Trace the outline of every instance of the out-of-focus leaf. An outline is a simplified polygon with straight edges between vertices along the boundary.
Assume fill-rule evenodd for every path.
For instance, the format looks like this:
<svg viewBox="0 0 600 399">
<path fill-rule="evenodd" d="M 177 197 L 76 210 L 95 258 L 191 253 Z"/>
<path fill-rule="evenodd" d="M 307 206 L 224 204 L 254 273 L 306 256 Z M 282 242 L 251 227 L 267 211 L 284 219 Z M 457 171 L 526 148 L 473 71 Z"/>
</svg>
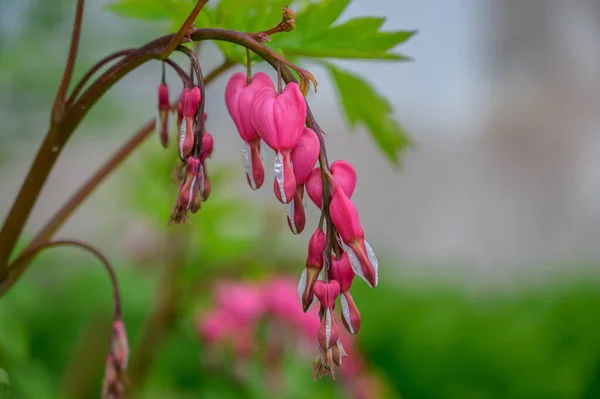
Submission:
<svg viewBox="0 0 600 399">
<path fill-rule="evenodd" d="M 120 0 L 107 5 L 107 9 L 119 15 L 126 17 L 144 20 L 155 21 L 180 19 L 183 15 L 182 23 L 191 9 L 191 3 L 187 0 Z"/>
<path fill-rule="evenodd" d="M 377 144 L 394 164 L 399 164 L 399 153 L 412 143 L 400 125 L 393 117 L 393 108 L 386 98 L 381 95 L 367 82 L 361 77 L 338 68 L 330 64 L 326 64 L 335 83 L 339 96 L 340 101 L 350 126 L 354 128 L 359 124 L 365 125 Z"/>
</svg>

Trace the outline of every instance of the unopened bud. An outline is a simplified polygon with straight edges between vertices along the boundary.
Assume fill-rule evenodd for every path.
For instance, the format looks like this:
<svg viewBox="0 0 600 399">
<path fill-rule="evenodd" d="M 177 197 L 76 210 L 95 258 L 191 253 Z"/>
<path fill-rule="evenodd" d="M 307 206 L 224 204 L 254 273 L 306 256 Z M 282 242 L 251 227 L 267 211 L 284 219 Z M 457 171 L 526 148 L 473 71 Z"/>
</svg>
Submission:
<svg viewBox="0 0 600 399">
<path fill-rule="evenodd" d="M 179 155 L 182 160 L 186 159 L 192 152 L 194 144 L 194 140 L 195 118 L 201 98 L 201 93 L 199 87 L 194 87 L 186 93 L 182 104 L 183 106 L 183 117 L 179 140 Z"/>
<path fill-rule="evenodd" d="M 291 231 L 295 234 L 300 234 L 304 230 L 306 219 L 303 201 L 304 194 L 304 190 L 303 186 L 297 186 L 295 195 L 291 202 L 286 205 L 286 209 L 288 225 Z"/>
<path fill-rule="evenodd" d="M 318 338 L 320 346 L 325 349 L 330 349 L 335 344 L 339 337 L 337 326 L 333 312 L 335 307 L 335 301 L 340 292 L 340 287 L 338 282 L 334 280 L 329 281 L 328 283 L 319 280 L 314 283 L 313 291 L 324 310 L 321 320 L 321 324 L 318 331 Z"/>
<path fill-rule="evenodd" d="M 323 267 L 323 256 L 326 246 L 326 236 L 322 230 L 317 228 L 309 240 L 308 249 L 308 254 L 306 262 L 306 266 L 302 274 L 298 287 L 298 291 L 302 304 L 304 312 L 307 312 L 313 303 L 315 298 L 313 291 L 313 287 Z"/>
<path fill-rule="evenodd" d="M 352 267 L 348 254 L 345 251 L 338 260 L 333 259 L 331 272 L 334 280 L 338 281 L 342 295 L 341 295 L 340 299 L 342 311 L 342 321 L 347 330 L 352 334 L 358 333 L 361 323 L 361 316 L 350 292 L 350 288 L 355 274 Z"/>
<path fill-rule="evenodd" d="M 160 134 L 159 132 L 160 141 L 164 148 L 167 148 L 168 144 L 169 137 L 168 126 L 168 116 L 170 111 L 169 90 L 169 86 L 165 83 L 160 83 L 158 91 L 158 99 Z"/>
</svg>

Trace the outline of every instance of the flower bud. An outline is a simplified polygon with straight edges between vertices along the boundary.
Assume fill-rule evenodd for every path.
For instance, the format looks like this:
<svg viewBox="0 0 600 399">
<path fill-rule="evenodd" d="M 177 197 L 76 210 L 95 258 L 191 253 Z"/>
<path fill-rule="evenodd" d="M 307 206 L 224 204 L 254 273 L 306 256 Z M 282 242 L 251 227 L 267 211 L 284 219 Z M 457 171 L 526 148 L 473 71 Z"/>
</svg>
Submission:
<svg viewBox="0 0 600 399">
<path fill-rule="evenodd" d="M 111 342 L 111 352 L 115 361 L 117 365 L 119 370 L 125 371 L 127 368 L 129 356 L 129 348 L 127 336 L 124 324 L 120 319 L 113 321 L 113 332 Z"/>
<path fill-rule="evenodd" d="M 298 186 L 294 197 L 292 201 L 286 205 L 287 220 L 290 230 L 295 234 L 300 234 L 304 230 L 306 219 L 304 205 L 303 200 L 304 194 L 304 190 L 303 186 Z"/>
<path fill-rule="evenodd" d="M 314 283 L 313 290 L 315 295 L 319 301 L 324 311 L 318 333 L 318 338 L 320 346 L 325 349 L 331 349 L 338 339 L 339 338 L 339 334 L 333 311 L 335 307 L 335 301 L 340 292 L 340 287 L 338 281 L 332 280 L 327 283 L 319 280 Z"/>
<path fill-rule="evenodd" d="M 202 201 L 206 201 L 210 195 L 211 189 L 211 185 L 207 170 L 205 163 L 201 163 L 197 176 L 198 187 L 198 191 L 200 195 Z"/>
<path fill-rule="evenodd" d="M 182 103 L 183 107 L 183 117 L 180 134 L 179 145 L 179 154 L 181 159 L 184 160 L 191 154 L 194 144 L 194 138 L 195 118 L 201 99 L 201 93 L 199 87 L 194 87 L 186 93 Z"/>
<path fill-rule="evenodd" d="M 369 245 L 364 239 L 364 232 L 361 226 L 358 211 L 340 186 L 336 184 L 329 209 L 332 222 L 338 231 L 343 242 L 342 247 L 348 254 L 352 266 L 355 273 L 365 280 L 372 287 L 376 287 L 378 278 L 378 263 L 374 253 Z"/>
<path fill-rule="evenodd" d="M 291 202 L 296 189 L 296 182 L 291 161 L 291 151 L 298 144 L 304 128 L 307 112 L 305 99 L 296 83 L 289 83 L 279 95 L 274 88 L 265 88 L 255 94 L 251 108 L 252 122 L 256 131 L 267 145 L 276 152 L 274 167 L 276 181 L 279 187 L 276 193 L 277 198 L 283 203 Z"/>
<path fill-rule="evenodd" d="M 159 121 L 160 127 L 160 132 L 159 134 L 161 143 L 165 149 L 168 145 L 169 136 L 168 131 L 168 116 L 170 111 L 169 90 L 169 86 L 165 83 L 159 84 L 158 95 Z"/>
<path fill-rule="evenodd" d="M 214 141 L 213 137 L 210 133 L 206 132 L 205 131 L 202 135 L 202 146 L 201 163 L 204 163 L 207 158 L 211 157 L 213 149 Z"/>
<path fill-rule="evenodd" d="M 318 159 L 320 151 L 320 142 L 318 136 L 312 129 L 305 127 L 298 143 L 294 148 L 291 155 L 294 175 L 298 186 L 305 184 L 312 171 L 314 166 Z"/>
<path fill-rule="evenodd" d="M 323 254 L 326 247 L 326 236 L 322 230 L 317 228 L 309 240 L 308 249 L 308 254 L 305 267 L 298 285 L 298 293 L 301 300 L 304 312 L 308 311 L 314 301 L 315 297 L 313 291 L 313 287 L 318 278 L 323 267 L 324 261 Z"/>
<path fill-rule="evenodd" d="M 356 172 L 352 165 L 346 161 L 340 160 L 331 163 L 330 170 L 334 180 L 344 191 L 348 198 L 351 198 L 356 186 L 357 176 Z M 322 178 L 320 168 L 315 168 L 311 173 L 306 182 L 306 190 L 309 197 L 318 208 L 322 208 Z"/>
<path fill-rule="evenodd" d="M 249 185 L 255 190 L 261 187 L 264 181 L 264 169 L 260 155 L 260 138 L 252 123 L 251 114 L 251 105 L 256 93 L 261 90 L 267 88 L 274 89 L 273 83 L 268 75 L 262 72 L 258 72 L 251 78 L 251 82 L 248 84 L 247 77 L 244 73 L 240 72 L 232 75 L 228 83 L 225 92 L 225 100 L 229 113 L 233 120 L 240 136 L 244 140 L 246 144 L 244 148 L 244 165 Z"/>
</svg>

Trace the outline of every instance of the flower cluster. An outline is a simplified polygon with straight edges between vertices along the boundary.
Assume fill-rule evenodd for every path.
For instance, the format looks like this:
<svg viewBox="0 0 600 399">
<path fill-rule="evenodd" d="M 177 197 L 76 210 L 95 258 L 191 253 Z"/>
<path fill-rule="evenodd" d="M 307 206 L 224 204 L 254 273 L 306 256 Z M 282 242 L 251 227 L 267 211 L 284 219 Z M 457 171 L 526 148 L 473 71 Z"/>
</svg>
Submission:
<svg viewBox="0 0 600 399">
<path fill-rule="evenodd" d="M 306 225 L 305 193 L 322 212 L 319 224 L 309 240 L 308 257 L 298 285 L 298 291 L 304 312 L 308 311 L 314 301 L 320 304 L 320 324 L 317 335 L 320 349 L 315 373 L 321 375 L 333 374 L 335 367 L 340 365 L 346 354 L 339 339 L 339 333 L 334 314 L 336 302 L 339 297 L 343 324 L 352 335 L 360 330 L 361 316 L 350 292 L 354 276 L 358 274 L 371 288 L 378 284 L 378 261 L 364 234 L 357 209 L 351 200 L 357 181 L 357 173 L 350 163 L 340 160 L 328 165 L 322 132 L 308 111 L 308 105 L 299 84 L 292 82 L 282 87 L 281 74 L 278 73 L 277 87 L 266 73 L 258 72 L 252 75 L 249 67 L 247 73 L 239 72 L 232 75 L 225 89 L 225 104 L 243 142 L 243 162 L 248 184 L 254 190 L 261 188 L 265 180 L 265 168 L 262 154 L 266 146 L 274 152 L 273 189 L 275 197 L 285 206 L 289 228 L 295 234 L 303 233 Z M 178 223 L 186 220 L 188 212 L 196 213 L 211 192 L 205 162 L 212 152 L 213 139 L 204 129 L 205 116 L 200 86 L 185 87 L 178 104 L 178 152 L 183 164 L 177 202 L 170 220 Z M 159 93 L 159 110 L 166 109 L 165 90 L 162 84 Z M 161 141 L 165 144 L 164 134 L 161 130 Z"/>
<path fill-rule="evenodd" d="M 280 360 L 281 356 L 276 345 L 282 342 L 293 343 L 299 356 L 304 356 L 321 329 L 317 308 L 305 313 L 297 306 L 296 287 L 293 281 L 286 277 L 280 276 L 257 282 L 221 281 L 214 290 L 215 307 L 197 315 L 196 329 L 200 339 L 207 345 L 208 355 L 217 355 L 226 348 L 233 352 L 238 368 L 242 368 L 245 359 L 268 358 L 269 369 L 276 372 L 278 368 L 273 366 Z M 340 376 L 344 381 L 350 397 L 358 399 L 377 398 L 378 381 L 366 372 L 364 362 L 351 337 L 347 334 L 339 334 L 336 340 L 341 352 L 345 348 L 351 355 L 344 364 Z M 259 330 L 264 332 L 266 327 L 267 340 L 261 343 Z M 314 378 L 321 370 L 315 367 Z M 316 364 L 320 364 L 321 358 L 317 355 Z"/>
</svg>

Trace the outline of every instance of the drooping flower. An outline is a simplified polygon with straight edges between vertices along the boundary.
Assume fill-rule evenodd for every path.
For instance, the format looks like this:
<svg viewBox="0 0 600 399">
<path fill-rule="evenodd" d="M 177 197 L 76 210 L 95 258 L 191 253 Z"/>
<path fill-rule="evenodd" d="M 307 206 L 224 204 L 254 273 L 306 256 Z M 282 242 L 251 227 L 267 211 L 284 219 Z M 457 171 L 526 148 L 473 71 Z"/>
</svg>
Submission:
<svg viewBox="0 0 600 399">
<path fill-rule="evenodd" d="M 294 175 L 297 185 L 295 194 L 291 202 L 286 205 L 288 224 L 291 230 L 295 234 L 299 234 L 303 231 L 306 221 L 305 211 L 303 202 L 304 194 L 304 186 L 318 158 L 320 150 L 320 142 L 318 136 L 312 129 L 305 127 L 298 143 L 292 151 L 291 156 Z M 274 186 L 275 193 L 280 189 L 275 179 Z"/>
<path fill-rule="evenodd" d="M 334 180 L 344 191 L 348 198 L 351 198 L 356 186 L 357 176 L 355 169 L 349 162 L 343 160 L 339 160 L 332 163 L 330 167 L 330 171 Z M 315 168 L 311 173 L 306 182 L 306 190 L 309 197 L 317 207 L 322 208 L 322 177 L 320 168 Z"/>
<path fill-rule="evenodd" d="M 334 314 L 335 302 L 340 293 L 340 287 L 338 281 L 332 280 L 326 283 L 318 279 L 313 286 L 313 290 L 315 295 L 319 301 L 324 311 L 318 333 L 318 338 L 321 348 L 326 349 L 331 349 L 337 342 L 339 338 L 339 334 Z"/>
<path fill-rule="evenodd" d="M 378 262 L 374 252 L 371 247 L 364 239 L 364 232 L 360 223 L 358 211 L 339 184 L 334 183 L 332 199 L 329 207 L 331 219 L 339 234 L 342 241 L 342 247 L 348 254 L 353 269 L 356 274 L 362 278 L 372 287 L 377 286 L 378 280 Z"/>
<path fill-rule="evenodd" d="M 344 252 L 339 259 L 333 259 L 331 272 L 333 279 L 337 281 L 340 285 L 341 296 L 340 296 L 342 311 L 342 321 L 347 330 L 352 334 L 358 333 L 361 323 L 361 316 L 350 292 L 350 288 L 355 274 L 353 270 L 347 253 Z"/>
<path fill-rule="evenodd" d="M 180 157 L 183 160 L 187 159 L 193 150 L 194 142 L 195 119 L 201 99 L 201 94 L 200 89 L 196 86 L 184 93 L 184 96 L 182 100 L 183 116 L 181 125 L 178 149 Z"/>
<path fill-rule="evenodd" d="M 313 291 L 313 287 L 319 276 L 323 267 L 324 261 L 323 254 L 326 247 L 326 234 L 319 228 L 317 228 L 309 240 L 308 249 L 308 253 L 306 261 L 306 266 L 302 273 L 298 286 L 298 292 L 302 305 L 304 311 L 306 312 L 314 302 L 315 297 Z"/>
<path fill-rule="evenodd" d="M 244 165 L 248 182 L 251 188 L 255 190 L 261 187 L 264 181 L 264 168 L 262 162 L 260 151 L 261 142 L 260 137 L 252 123 L 251 114 L 251 107 L 255 94 L 259 91 L 266 88 L 274 89 L 273 83 L 268 75 L 262 72 L 256 73 L 249 83 L 246 74 L 239 72 L 231 76 L 225 91 L 225 100 L 229 113 L 233 120 L 240 136 L 244 140 L 245 144 L 243 151 L 244 161 Z"/>
<path fill-rule="evenodd" d="M 290 83 L 285 88 L 279 95 L 274 88 L 267 88 L 260 91 L 256 94 L 252 103 L 252 123 L 258 133 L 266 144 L 276 152 L 274 167 L 276 181 L 278 188 L 275 192 L 276 197 L 284 204 L 289 203 L 294 196 L 296 189 L 296 183 L 291 160 L 291 152 L 301 138 L 306 119 L 306 103 L 297 83 Z"/>
</svg>

